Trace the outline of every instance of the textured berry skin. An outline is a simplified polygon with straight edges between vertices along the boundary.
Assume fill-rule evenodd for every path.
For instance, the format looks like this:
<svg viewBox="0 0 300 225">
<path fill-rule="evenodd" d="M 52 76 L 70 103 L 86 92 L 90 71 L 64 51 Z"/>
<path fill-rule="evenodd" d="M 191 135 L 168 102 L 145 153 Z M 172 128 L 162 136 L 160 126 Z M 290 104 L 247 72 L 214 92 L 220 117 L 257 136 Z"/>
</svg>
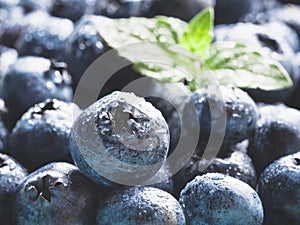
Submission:
<svg viewBox="0 0 300 225">
<path fill-rule="evenodd" d="M 286 24 L 294 30 L 298 34 L 298 38 L 300 38 L 300 6 L 294 5 L 288 4 L 290 5 L 286 5 L 277 8 L 268 12 L 268 19 L 272 21 L 274 20 L 276 21 L 280 21 Z M 293 49 L 295 50 L 299 50 L 299 48 L 297 49 Z"/>
<path fill-rule="evenodd" d="M 208 173 L 220 173 L 231 176 L 240 180 L 248 184 L 253 188 L 255 188 L 257 179 L 255 170 L 251 160 L 249 156 L 245 152 L 237 151 L 232 151 L 227 157 L 223 158 L 215 158 L 211 164 L 204 170 L 200 169 L 209 162 L 204 160 L 197 156 L 193 156 L 187 163 L 177 174 L 173 176 L 174 184 L 175 196 L 178 196 L 180 191 L 184 188 L 186 184 L 194 179 L 198 175 L 202 175 Z"/>
<path fill-rule="evenodd" d="M 77 22 L 75 27 L 72 33 L 65 43 L 64 52 L 64 59 L 68 65 L 69 72 L 72 76 L 75 85 L 77 84 L 87 68 L 94 60 L 108 50 L 108 48 L 96 30 L 99 25 L 101 26 L 101 17 L 92 15 L 85 15 Z"/>
<path fill-rule="evenodd" d="M 19 0 L 0 0 L 0 8 L 5 8 L 12 7 L 17 5 Z"/>
<path fill-rule="evenodd" d="M 10 225 L 12 221 L 12 214 L 11 210 L 13 198 L 14 195 L 18 185 L 24 179 L 27 174 L 27 172 L 25 168 L 19 164 L 16 160 L 9 156 L 5 154 L 0 153 L 0 210 L 1 224 L 6 225 Z"/>
<path fill-rule="evenodd" d="M 73 122 L 80 113 L 81 111 L 78 106 L 72 103 L 68 103 L 54 99 L 49 99 L 30 108 L 17 123 L 12 132 L 9 145 L 9 153 L 19 160 L 21 162 L 30 170 L 36 169 L 48 163 L 56 161 L 65 161 L 72 162 L 72 161 L 69 151 L 69 138 Z"/>
<path fill-rule="evenodd" d="M 248 14 L 252 12 L 257 11 L 261 9 L 262 5 L 261 1 L 257 0 L 246 0 L 242 1 L 236 0 L 216 0 L 215 9 L 215 23 L 218 24 L 232 24 L 237 22 Z"/>
<path fill-rule="evenodd" d="M 0 44 L 11 48 L 14 48 L 14 44 L 23 28 L 24 28 L 25 22 L 24 20 L 26 20 L 23 11 L 24 10 L 20 7 L 14 7 L 2 8 L 0 7 L 1 18 L 0 19 Z"/>
<path fill-rule="evenodd" d="M 255 124 L 257 117 L 257 111 L 256 106 L 254 102 L 250 96 L 245 92 L 235 87 L 225 86 L 221 86 L 220 89 L 222 99 L 218 99 L 215 95 L 206 96 L 206 100 L 202 91 L 197 91 L 192 94 L 192 98 L 196 108 L 201 125 L 205 126 L 200 128 L 204 130 L 204 136 L 208 137 L 210 132 L 211 124 L 212 123 L 209 113 L 215 108 L 210 108 L 209 104 L 214 103 L 220 103 L 224 105 L 226 112 L 227 119 L 226 124 L 226 128 L 224 140 L 223 142 L 224 146 L 230 146 L 235 144 L 246 139 L 250 138 L 255 128 Z"/>
<path fill-rule="evenodd" d="M 0 43 L 3 45 L 13 48 L 15 48 L 15 44 L 17 40 L 21 35 L 24 31 L 25 33 L 27 29 L 32 29 L 28 27 L 36 27 L 41 25 L 48 19 L 49 15 L 49 14 L 43 11 L 33 11 L 32 13 L 26 14 L 23 13 L 23 9 L 20 7 L 13 7 L 15 8 L 10 8 L 6 10 L 0 25 Z"/>
<path fill-rule="evenodd" d="M 9 69 L 3 81 L 3 97 L 14 119 L 18 119 L 27 109 L 35 104 L 43 101 L 49 98 L 56 98 L 65 101 L 71 101 L 73 97 L 73 94 L 71 86 L 71 79 L 65 68 L 67 66 L 63 63 L 59 63 L 45 58 L 30 56 L 18 58 L 17 60 Z"/>
<path fill-rule="evenodd" d="M 300 152 L 294 154 L 283 157 L 269 165 L 264 172 L 260 175 L 259 183 L 257 189 L 263 203 L 264 208 L 265 212 L 265 225 L 278 225 L 285 224 L 296 225 L 300 224 L 300 217 L 299 219 L 300 211 Z"/>
<path fill-rule="evenodd" d="M 49 12 L 52 7 L 52 0 L 34 1 L 36 0 L 20 0 L 18 4 L 20 6 L 24 9 L 25 13 L 29 13 L 37 10 L 46 11 L 44 12 Z"/>
<path fill-rule="evenodd" d="M 260 105 L 259 110 L 260 114 L 260 118 L 257 122 L 257 126 L 254 139 L 250 144 L 249 150 L 249 154 L 253 160 L 254 165 L 259 175 L 270 163 L 282 156 L 294 153 L 299 150 L 300 140 L 300 131 L 299 127 L 300 119 L 300 113 L 298 110 L 284 106 L 285 105 L 279 104 L 281 105 Z"/>
<path fill-rule="evenodd" d="M 220 151 L 220 155 L 224 155 L 230 148 L 232 146 L 246 139 L 252 138 L 255 128 L 257 117 L 257 109 L 255 104 L 251 97 L 245 92 L 238 88 L 229 86 L 220 86 L 217 93 L 211 92 L 204 89 L 193 92 L 191 96 L 191 100 L 194 104 L 198 119 L 199 117 L 200 133 L 197 149 L 197 154 L 201 157 L 207 144 L 206 142 L 211 134 L 212 123 L 218 124 L 222 124 L 222 114 L 226 119 L 226 127 L 225 134 Z M 180 121 L 177 114 L 173 114 L 169 122 L 172 145 L 178 141 L 181 129 L 180 126 Z M 183 114 L 183 122 L 188 132 L 194 132 L 197 123 L 195 121 L 191 121 L 191 107 L 185 107 Z M 222 135 L 221 129 L 219 129 L 214 131 L 214 135 Z M 215 118 L 211 119 L 213 115 Z"/>
<path fill-rule="evenodd" d="M 116 0 L 103 0 L 101 1 L 96 1 L 96 3 L 94 9 L 94 14 L 99 15 L 101 15 L 112 18 L 127 18 L 133 16 L 143 16 L 144 6 L 145 4 L 147 9 L 148 4 L 152 4 L 152 0 L 145 2 L 147 1 L 141 0 L 120 0 L 122 1 Z"/>
<path fill-rule="evenodd" d="M 84 175 L 82 175 L 76 166 L 66 163 L 59 162 L 49 164 L 28 175 L 18 187 L 16 193 L 13 205 L 13 210 L 14 220 L 16 225 L 29 225 L 36 224 L 59 225 L 65 224 L 68 225 L 95 225 L 95 215 L 99 197 L 95 188 L 94 184 L 89 181 Z"/>
<path fill-rule="evenodd" d="M 141 184 L 155 174 L 161 166 L 161 164 L 166 158 L 169 146 L 169 134 L 167 124 L 161 113 L 149 103 L 131 93 L 120 92 L 116 91 L 102 98 L 85 110 L 77 119 L 74 124 L 71 135 L 70 150 L 73 158 L 76 164 L 84 174 L 97 183 L 101 183 L 107 186 L 115 186 L 114 182 L 126 184 Z M 147 168 L 151 165 L 151 169 Z"/>
<path fill-rule="evenodd" d="M 188 21 L 199 12 L 207 7 L 212 7 L 215 5 L 215 1 L 199 0 L 187 0 L 183 1 L 179 0 L 153 0 L 151 1 L 144 1 L 144 3 L 142 9 L 142 15 L 144 15 L 148 17 L 151 17 L 159 15 L 163 15 L 170 16 L 182 19 L 186 21 Z"/>
<path fill-rule="evenodd" d="M 97 225 L 151 225 L 186 225 L 185 217 L 181 207 L 177 200 L 171 195 L 161 190 L 151 187 L 131 187 L 111 194 L 99 207 L 97 217 Z"/>
<path fill-rule="evenodd" d="M 52 7 L 50 11 L 51 15 L 58 17 L 68 18 L 74 22 L 80 19 L 84 14 L 87 10 L 89 6 L 89 0 L 55 0 L 53 1 L 52 2 Z"/>
<path fill-rule="evenodd" d="M 62 60 L 63 56 L 63 52 L 66 40 L 71 34 L 73 30 L 73 25 L 72 21 L 62 18 L 52 17 L 48 17 L 43 19 L 45 20 L 38 26 L 31 26 L 22 32 L 15 44 L 15 46 L 20 56 L 31 55 L 40 56 L 48 58 L 53 58 L 57 60 Z"/>
<path fill-rule="evenodd" d="M 289 106 L 297 109 L 300 110 L 300 100 L 299 102 L 298 97 L 300 94 L 300 82 L 299 82 L 295 84 L 295 89 L 290 97 L 286 103 Z M 298 52 L 295 57 L 294 61 L 299 67 L 300 69 L 300 52 Z"/>
<path fill-rule="evenodd" d="M 194 180 L 187 184 L 185 188 L 182 191 L 180 197 L 180 202 L 185 212 L 188 225 L 220 225 L 218 224 L 227 225 L 233 225 L 231 224 L 240 225 L 261 225 L 263 222 L 263 209 L 261 201 L 257 193 L 247 184 L 235 178 L 221 174 L 215 173 L 209 173 L 202 176 L 197 176 Z"/>
<path fill-rule="evenodd" d="M 289 3 L 294 4 L 298 4 L 299 6 L 300 2 L 297 0 L 278 0 L 281 2 L 285 4 Z"/>
</svg>

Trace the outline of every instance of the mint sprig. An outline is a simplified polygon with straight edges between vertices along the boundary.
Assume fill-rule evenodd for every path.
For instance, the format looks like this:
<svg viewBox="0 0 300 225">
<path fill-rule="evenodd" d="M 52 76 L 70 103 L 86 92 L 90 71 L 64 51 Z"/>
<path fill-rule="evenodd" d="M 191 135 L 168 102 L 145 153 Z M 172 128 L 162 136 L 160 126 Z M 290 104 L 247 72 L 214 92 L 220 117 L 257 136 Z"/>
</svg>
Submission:
<svg viewBox="0 0 300 225">
<path fill-rule="evenodd" d="M 276 90 L 286 88 L 292 85 L 292 81 L 284 68 L 276 61 L 258 51 L 250 48 L 243 44 L 228 42 L 220 42 L 212 43 L 213 37 L 213 27 L 214 13 L 212 8 L 207 8 L 197 15 L 188 23 L 172 17 L 160 16 L 153 18 L 143 18 L 133 17 L 126 19 L 111 19 L 104 17 L 101 18 L 101 23 L 98 30 L 99 34 L 109 46 L 117 50 L 119 55 L 131 61 L 135 70 L 143 75 L 154 78 L 159 81 L 164 82 L 178 82 L 183 80 L 187 81 L 189 86 L 192 91 L 210 84 L 215 78 L 219 84 L 230 84 L 238 87 L 245 88 L 269 90 Z"/>
<path fill-rule="evenodd" d="M 209 53 L 207 57 L 203 59 L 206 69 L 211 71 L 220 84 L 226 85 L 229 84 L 244 88 L 274 90 L 289 86 L 292 82 L 291 78 L 283 67 L 276 61 L 271 59 L 262 53 L 250 47 L 248 47 L 244 44 L 231 42 L 216 42 L 211 45 L 209 49 Z"/>
<path fill-rule="evenodd" d="M 180 41 L 179 40 L 179 45 L 195 54 L 200 57 L 205 55 L 206 51 L 213 39 L 213 31 L 214 17 L 214 13 L 213 8 L 209 7 L 197 15 L 191 20 L 189 24 L 188 29 L 183 35 Z"/>
</svg>

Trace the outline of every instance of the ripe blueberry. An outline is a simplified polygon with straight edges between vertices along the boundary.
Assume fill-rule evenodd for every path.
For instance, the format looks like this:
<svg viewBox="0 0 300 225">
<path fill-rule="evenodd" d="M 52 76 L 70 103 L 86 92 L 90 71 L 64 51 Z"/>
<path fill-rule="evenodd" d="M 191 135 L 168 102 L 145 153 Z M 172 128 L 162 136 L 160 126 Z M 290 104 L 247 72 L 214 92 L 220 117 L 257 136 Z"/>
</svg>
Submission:
<svg viewBox="0 0 300 225">
<path fill-rule="evenodd" d="M 51 162 L 58 161 L 65 161 L 72 162 L 69 150 L 69 139 L 71 128 L 76 117 L 81 112 L 77 105 L 72 103 L 68 103 L 54 99 L 49 99 L 41 103 L 37 104 L 28 110 L 17 123 L 12 132 L 9 144 L 9 153 L 19 160 L 22 163 L 30 170 L 32 170 Z"/>
<path fill-rule="evenodd" d="M 265 212 L 265 225 L 277 225 L 286 224 L 295 225 L 300 224 L 300 217 L 299 219 L 300 211 L 300 152 L 294 154 L 286 156 L 281 158 L 269 165 L 261 175 L 259 181 L 257 189 L 263 203 L 264 208 Z"/>
<path fill-rule="evenodd" d="M 180 202 L 184 210 L 189 225 L 207 224 L 212 225 L 233 225 L 231 224 L 240 225 L 261 225 L 263 222 L 263 209 L 261 201 L 257 193 L 247 184 L 235 178 L 221 174 L 215 173 L 209 173 L 202 176 L 198 176 L 185 186 L 180 195 Z"/>
<path fill-rule="evenodd" d="M 158 171 L 167 155 L 169 146 L 169 134 L 167 124 L 161 113 L 149 103 L 142 98 L 138 97 L 131 93 L 120 92 L 116 91 L 102 98 L 83 111 L 74 124 L 71 135 L 70 150 L 73 158 L 76 164 L 85 175 L 95 182 L 103 184 L 107 186 L 114 186 L 118 183 L 127 184 L 140 184 L 149 179 Z"/>
<path fill-rule="evenodd" d="M 174 197 L 166 192 L 152 187 L 133 187 L 115 192 L 108 196 L 100 206 L 98 210 L 97 219 L 97 225 L 134 225 L 132 224 L 141 225 L 185 225 L 186 223 L 184 214 L 180 205 Z"/>
<path fill-rule="evenodd" d="M 94 184 L 89 181 L 75 166 L 67 163 L 58 162 L 49 164 L 28 175 L 17 188 L 13 204 L 13 209 L 14 221 L 16 225 L 48 224 L 49 225 L 95 225 L 96 209 L 99 197 L 95 188 Z"/>
</svg>

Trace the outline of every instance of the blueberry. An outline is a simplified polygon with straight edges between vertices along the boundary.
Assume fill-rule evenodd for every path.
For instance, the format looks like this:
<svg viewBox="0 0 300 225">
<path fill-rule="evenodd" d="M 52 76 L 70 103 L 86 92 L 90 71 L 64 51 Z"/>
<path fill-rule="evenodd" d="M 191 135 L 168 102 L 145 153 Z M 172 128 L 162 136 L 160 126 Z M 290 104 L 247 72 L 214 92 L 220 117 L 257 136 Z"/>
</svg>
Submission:
<svg viewBox="0 0 300 225">
<path fill-rule="evenodd" d="M 220 173 L 232 176 L 248 184 L 254 189 L 256 185 L 256 173 L 250 157 L 244 152 L 237 150 L 232 150 L 226 157 L 222 158 L 216 158 L 210 163 L 206 160 L 201 160 L 200 156 L 194 155 L 187 163 L 178 173 L 173 176 L 175 193 L 174 191 L 175 196 L 178 196 L 179 193 L 186 184 L 192 180 L 198 175 L 202 175 L 208 173 Z M 205 166 L 208 164 L 209 165 L 206 169 Z M 201 168 L 205 168 L 204 170 Z"/>
<path fill-rule="evenodd" d="M 12 216 L 11 207 L 14 195 L 18 185 L 22 182 L 23 178 L 27 175 L 27 173 L 26 169 L 19 164 L 16 160 L 7 155 L 0 153 L 0 210 L 1 224 L 6 225 L 10 225 L 12 221 Z"/>
<path fill-rule="evenodd" d="M 280 2 L 285 3 L 299 4 L 300 4 L 300 2 L 297 0 L 279 0 Z"/>
<path fill-rule="evenodd" d="M 4 78 L 3 83 L 3 97 L 8 107 L 11 112 L 11 116 L 16 120 L 30 107 L 49 98 L 55 98 L 66 101 L 71 101 L 73 97 L 70 75 L 66 72 L 66 64 L 61 62 L 51 61 L 45 58 L 28 56 L 19 58 L 17 60 L 10 68 Z"/>
<path fill-rule="evenodd" d="M 49 12 L 52 6 L 52 0 L 34 1 L 36 0 L 20 0 L 18 4 L 20 6 L 24 9 L 25 13 L 29 13 L 34 11 L 37 10 L 41 10 L 47 12 Z"/>
<path fill-rule="evenodd" d="M 22 32 L 15 44 L 15 47 L 18 51 L 19 55 L 23 56 L 26 55 L 32 55 L 41 56 L 49 58 L 53 58 L 57 60 L 62 60 L 63 56 L 63 52 L 65 43 L 67 39 L 71 34 L 73 30 L 73 22 L 67 19 L 53 17 L 44 18 L 44 21 L 36 26 L 31 26 Z"/>
<path fill-rule="evenodd" d="M 0 44 L 9 47 L 14 48 L 14 46 L 15 42 L 23 29 L 28 25 L 26 17 L 24 15 L 23 11 L 21 7 L 12 7 L 8 8 L 0 8 L 0 15 L 1 13 L 0 22 Z"/>
<path fill-rule="evenodd" d="M 263 209 L 261 201 L 257 193 L 247 184 L 235 178 L 221 174 L 215 173 L 209 173 L 202 176 L 198 176 L 185 186 L 180 195 L 180 202 L 184 210 L 189 225 L 203 224 L 216 225 L 222 224 L 223 225 L 229 225 L 233 224 L 238 225 L 243 225 L 247 224 L 252 225 L 261 225 L 263 222 Z"/>
<path fill-rule="evenodd" d="M 290 154 L 297 152 L 300 144 L 300 131 L 299 127 L 300 119 L 300 113 L 298 110 L 290 108 L 281 104 L 279 105 L 261 105 L 259 108 L 260 114 L 260 118 L 257 122 L 257 126 L 254 138 L 250 145 L 249 150 L 249 154 L 253 160 L 253 162 L 259 175 L 270 163 L 282 156 Z"/>
<path fill-rule="evenodd" d="M 99 34 L 97 30 L 99 25 L 101 26 L 101 17 L 90 15 L 85 15 L 77 22 L 75 27 L 72 33 L 65 43 L 64 52 L 64 59 L 69 66 L 69 71 L 72 76 L 75 85 L 77 84 L 87 68 L 94 60 L 105 52 L 109 49 Z"/>
<path fill-rule="evenodd" d="M 10 48 L 0 45 L 0 86 L 2 86 L 2 81 L 4 76 L 6 73 L 10 65 L 14 63 L 17 59 L 18 55 L 17 51 L 14 49 Z M 0 89 L 0 93 L 2 96 L 1 91 L 2 93 L 2 87 Z"/>
<path fill-rule="evenodd" d="M 188 21 L 194 17 L 197 13 L 208 7 L 212 7 L 215 6 L 215 1 L 199 0 L 184 0 L 186 1 L 178 0 L 155 0 L 147 1 L 147 0 L 143 2 L 142 13 L 143 16 L 152 17 L 158 15 L 163 15 L 170 16 L 182 19 L 183 20 Z"/>
<path fill-rule="evenodd" d="M 218 24 L 232 24 L 238 22 L 238 21 L 249 13 L 254 12 L 252 11 L 257 11 L 262 7 L 261 2 L 262 1 L 254 0 L 245 0 L 241 1 L 237 0 L 216 0 L 215 11 L 215 23 Z"/>
<path fill-rule="evenodd" d="M 300 220 L 299 216 L 300 212 L 300 152 L 294 154 L 283 157 L 274 162 L 266 168 L 264 172 L 260 175 L 259 183 L 257 189 L 263 203 L 264 208 L 265 212 L 265 225 L 277 225 L 286 224 L 295 225 L 300 224 Z"/>
<path fill-rule="evenodd" d="M 282 34 L 277 37 L 282 39 L 284 39 L 280 41 L 285 41 L 291 48 L 294 52 L 298 52 L 300 49 L 300 45 L 298 37 L 296 32 L 290 27 L 282 21 L 272 21 L 261 26 L 264 28 L 268 30 L 276 30 L 277 33 Z M 265 47 L 268 47 L 267 43 L 265 43 Z M 264 40 L 262 39 L 261 39 L 262 41 Z"/>
<path fill-rule="evenodd" d="M 217 41 L 234 41 L 244 43 L 265 53 L 275 60 L 279 61 L 289 74 L 294 82 L 296 84 L 299 80 L 299 67 L 294 62 L 295 55 L 293 48 L 297 49 L 299 45 L 295 32 L 282 23 L 277 22 L 275 23 L 270 23 L 262 25 L 258 25 L 247 23 L 239 23 L 227 26 L 220 26 L 215 29 L 215 37 Z M 286 101 L 296 86 L 283 90 L 275 91 L 251 90 L 252 89 L 246 91 L 257 101 L 271 103 L 279 101 Z M 279 34 L 277 30 L 283 32 Z"/>
<path fill-rule="evenodd" d="M 196 112 L 199 119 L 200 129 L 200 134 L 197 149 L 197 154 L 201 156 L 206 146 L 208 139 L 212 132 L 217 135 L 221 135 L 222 130 L 211 131 L 212 124 L 220 124 L 222 116 L 223 114 L 226 118 L 226 127 L 225 134 L 220 151 L 220 155 L 224 154 L 232 146 L 246 139 L 251 138 L 254 132 L 257 118 L 257 111 L 255 103 L 247 93 L 238 88 L 229 86 L 221 86 L 217 91 L 221 93 L 210 92 L 208 88 L 195 91 L 191 96 L 191 99 L 195 107 Z M 178 141 L 181 130 L 180 125 L 180 121 L 177 114 L 173 114 L 173 118 L 169 121 L 172 146 Z M 189 115 L 191 110 L 189 107 L 185 107 L 183 115 L 184 115 L 183 122 L 186 126 L 188 133 L 194 132 L 196 122 L 191 120 Z"/>
<path fill-rule="evenodd" d="M 49 164 L 28 175 L 18 187 L 16 191 L 15 198 L 13 204 L 13 212 L 15 224 L 20 225 L 44 224 L 59 225 L 72 225 L 76 224 L 81 225 L 95 225 L 96 209 L 99 196 L 95 188 L 94 184 L 89 181 L 85 176 L 81 174 L 76 166 L 66 163 L 59 162 L 55 163 Z"/>
<path fill-rule="evenodd" d="M 69 151 L 69 138 L 73 122 L 78 114 L 80 114 L 80 109 L 74 103 L 67 103 L 53 99 L 49 99 L 30 108 L 17 123 L 12 132 L 9 145 L 10 154 L 12 155 L 32 171 L 32 170 L 51 162 L 58 161 L 67 161 L 72 162 Z"/>
<path fill-rule="evenodd" d="M 286 103 L 288 105 L 291 107 L 295 108 L 300 109 L 300 103 L 298 99 L 298 97 L 300 94 L 300 82 L 296 83 L 295 84 L 295 89 L 291 95 Z M 294 57 L 294 61 L 298 66 L 300 69 L 300 52 L 298 54 L 297 52 L 295 59 Z"/>
<path fill-rule="evenodd" d="M 16 6 L 18 4 L 19 0 L 0 0 L 0 8 L 6 8 Z"/>
<path fill-rule="evenodd" d="M 298 34 L 298 38 L 300 38 L 300 6 L 294 5 L 288 4 L 290 5 L 285 5 L 281 7 L 279 7 L 273 10 L 269 11 L 268 16 L 269 20 L 273 21 L 273 20 L 277 21 L 281 21 L 286 24 L 294 30 Z"/>
<path fill-rule="evenodd" d="M 82 15 L 86 14 L 85 13 L 88 9 L 90 5 L 89 4 L 90 1 L 88 0 L 52 0 L 52 5 L 51 12 L 50 10 L 51 15 L 59 17 L 67 18 L 73 21 L 76 21 L 80 19 Z"/>
<path fill-rule="evenodd" d="M 160 112 L 149 103 L 142 98 L 138 97 L 131 93 L 120 92 L 116 91 L 100 99 L 85 110 L 77 119 L 74 124 L 71 135 L 70 149 L 73 158 L 76 164 L 85 175 L 95 182 L 109 186 L 119 186 L 115 183 L 130 184 L 140 184 L 146 181 L 158 171 L 166 157 L 168 152 L 169 142 L 169 134 L 166 122 Z"/>
<path fill-rule="evenodd" d="M 166 192 L 152 187 L 133 187 L 115 192 L 108 196 L 99 207 L 97 217 L 97 225 L 108 225 L 112 224 L 117 225 L 158 225 L 185 225 L 186 223 L 184 214 L 180 205 L 174 197 Z"/>
<path fill-rule="evenodd" d="M 101 15 L 112 18 L 127 18 L 133 16 L 141 16 L 144 8 L 144 4 L 150 3 L 151 5 L 152 0 L 148 1 L 142 0 L 103 0 L 101 1 L 96 1 L 96 3 L 94 7 L 94 11 L 93 13 L 97 15 Z"/>
</svg>

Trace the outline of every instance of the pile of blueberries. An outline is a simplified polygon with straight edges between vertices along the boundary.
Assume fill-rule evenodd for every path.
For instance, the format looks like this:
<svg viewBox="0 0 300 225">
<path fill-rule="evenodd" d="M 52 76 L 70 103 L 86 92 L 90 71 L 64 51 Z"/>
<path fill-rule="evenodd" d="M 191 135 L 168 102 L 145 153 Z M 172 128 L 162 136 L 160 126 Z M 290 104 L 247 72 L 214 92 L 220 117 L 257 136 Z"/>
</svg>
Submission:
<svg viewBox="0 0 300 225">
<path fill-rule="evenodd" d="M 297 97 L 300 93 L 300 2 L 296 0 L 143 0 L 0 0 L 0 225 L 31 225 L 36 224 L 59 225 L 220 225 L 268 225 L 300 225 L 300 131 L 300 102 Z M 110 50 L 97 31 L 101 29 L 100 16 L 113 18 L 150 17 L 158 15 L 173 16 L 187 21 L 207 6 L 214 7 L 215 13 L 214 39 L 220 41 L 235 41 L 253 45 L 280 62 L 292 78 L 294 85 L 287 89 L 278 91 L 244 90 L 230 86 L 218 87 L 223 99 L 214 94 L 201 89 L 191 93 L 184 83 L 175 84 L 185 89 L 189 99 L 179 102 L 185 126 L 181 126 L 179 115 L 175 108 L 162 99 L 151 97 L 144 99 L 133 94 L 119 91 L 127 84 L 141 77 L 129 67 L 117 72 L 107 83 L 99 94 L 98 101 L 83 110 L 72 101 L 79 82 L 89 65 L 102 54 Z M 179 165 L 166 164 L 166 159 L 175 152 L 182 133 L 188 138 L 193 134 L 195 123 L 190 120 L 189 103 L 194 106 L 196 116 L 201 128 L 195 149 L 187 162 L 178 161 L 181 169 L 175 173 L 173 168 Z M 226 122 L 224 138 L 217 155 L 212 161 L 203 157 L 216 119 L 211 113 L 222 109 L 226 111 Z M 157 85 L 153 80 L 153 92 L 164 93 L 177 100 L 183 98 L 166 85 Z M 120 163 L 102 158 L 101 153 L 107 153 Z M 116 182 L 125 178 L 131 182 L 140 181 L 132 185 Z M 90 134 L 95 134 L 102 145 L 96 144 Z M 162 165 L 150 171 L 146 166 Z M 181 154 L 185 154 L 185 146 L 181 146 Z M 127 178 L 126 172 L 134 176 Z"/>
</svg>

